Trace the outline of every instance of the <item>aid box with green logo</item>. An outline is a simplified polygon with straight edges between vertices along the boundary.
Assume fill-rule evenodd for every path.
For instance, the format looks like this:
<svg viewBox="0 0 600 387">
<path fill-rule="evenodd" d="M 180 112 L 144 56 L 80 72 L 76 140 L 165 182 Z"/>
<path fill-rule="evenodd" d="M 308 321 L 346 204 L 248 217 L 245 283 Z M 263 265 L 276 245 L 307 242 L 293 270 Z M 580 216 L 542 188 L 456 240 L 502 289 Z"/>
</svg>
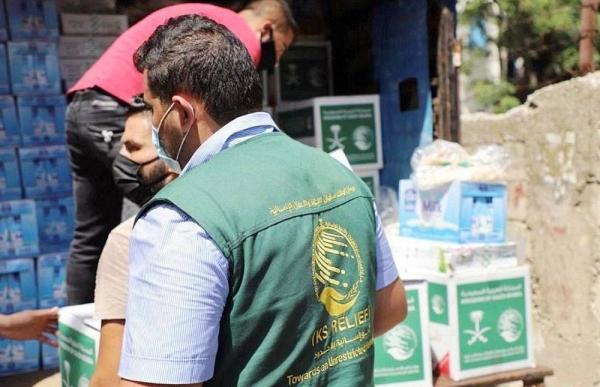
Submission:
<svg viewBox="0 0 600 387">
<path fill-rule="evenodd" d="M 374 376 L 375 386 L 399 386 L 424 387 L 432 385 L 431 356 L 428 329 L 427 284 L 424 280 L 416 278 L 411 279 L 402 274 L 407 298 L 408 312 L 406 319 L 401 323 L 375 340 L 375 359 Z"/>
<path fill-rule="evenodd" d="M 88 386 L 95 368 L 98 353 L 100 334 L 100 320 L 93 318 L 94 308 L 94 304 L 84 304 L 73 306 L 65 307 L 60 310 L 59 317 L 59 349 L 61 378 L 63 386 Z"/>
<path fill-rule="evenodd" d="M 330 152 L 339 149 L 343 150 L 355 171 L 379 169 L 383 167 L 380 109 L 379 95 L 356 95 L 350 96 L 320 97 L 297 102 L 283 103 L 277 109 L 276 118 L 279 128 L 292 137 L 308 145 Z"/>
<path fill-rule="evenodd" d="M 451 275 L 431 272 L 419 272 L 428 282 L 429 312 L 429 332 L 435 369 L 455 380 L 530 367 L 534 366 L 533 353 L 531 319 L 530 273 L 527 265 L 511 268 L 500 268 L 490 271 L 463 273 L 457 272 Z"/>
<path fill-rule="evenodd" d="M 357 174 L 369 188 L 377 200 L 379 197 L 380 185 L 379 170 L 377 168 L 372 170 L 368 170 L 358 171 Z"/>
</svg>

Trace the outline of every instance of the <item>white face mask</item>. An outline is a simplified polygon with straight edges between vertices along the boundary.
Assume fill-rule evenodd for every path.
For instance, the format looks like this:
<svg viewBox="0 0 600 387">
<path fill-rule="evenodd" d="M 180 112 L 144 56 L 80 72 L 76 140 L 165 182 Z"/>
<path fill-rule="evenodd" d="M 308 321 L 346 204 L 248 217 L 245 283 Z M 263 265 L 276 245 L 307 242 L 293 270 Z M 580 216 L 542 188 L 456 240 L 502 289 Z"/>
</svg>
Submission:
<svg viewBox="0 0 600 387">
<path fill-rule="evenodd" d="M 166 151 L 161 144 L 159 137 L 159 131 L 162 126 L 163 122 L 168 114 L 173 108 L 175 103 L 172 103 L 163 115 L 157 127 L 152 126 L 152 141 L 157 151 L 159 158 L 162 159 L 173 172 L 179 174 L 181 173 L 182 169 L 178 161 L 179 156 L 184 143 L 191 129 L 192 123 L 186 132 L 182 140 L 177 153 L 174 159 L 169 156 Z M 193 113 L 193 109 L 192 105 L 188 103 Z"/>
</svg>

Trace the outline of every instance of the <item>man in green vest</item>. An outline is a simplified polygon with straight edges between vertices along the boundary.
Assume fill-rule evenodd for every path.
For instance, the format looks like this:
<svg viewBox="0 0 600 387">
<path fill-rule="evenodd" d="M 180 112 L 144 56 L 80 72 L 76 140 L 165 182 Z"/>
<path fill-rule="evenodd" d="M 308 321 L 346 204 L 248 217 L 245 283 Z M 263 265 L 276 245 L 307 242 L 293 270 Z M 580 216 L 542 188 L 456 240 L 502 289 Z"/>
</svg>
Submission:
<svg viewBox="0 0 600 387">
<path fill-rule="evenodd" d="M 373 386 L 373 339 L 398 324 L 406 316 L 406 299 L 369 188 L 350 170 L 322 151 L 301 144 L 282 133 L 268 114 L 261 112 L 262 94 L 260 79 L 244 46 L 227 29 L 201 16 L 187 15 L 167 21 L 139 49 L 134 57 L 136 66 L 144 75 L 144 99 L 152 111 L 152 136 L 159 155 L 180 177 L 158 193 L 140 212 L 131 236 L 127 316 L 119 374 L 122 386 Z"/>
</svg>

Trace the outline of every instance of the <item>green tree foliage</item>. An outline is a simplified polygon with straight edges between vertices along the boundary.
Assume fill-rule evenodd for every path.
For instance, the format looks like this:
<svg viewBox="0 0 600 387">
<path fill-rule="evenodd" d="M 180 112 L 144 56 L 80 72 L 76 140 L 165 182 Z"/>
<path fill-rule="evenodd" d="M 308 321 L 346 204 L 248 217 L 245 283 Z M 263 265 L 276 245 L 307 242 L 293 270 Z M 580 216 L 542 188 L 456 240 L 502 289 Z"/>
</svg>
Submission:
<svg viewBox="0 0 600 387">
<path fill-rule="evenodd" d="M 514 95 L 516 89 L 515 86 L 505 81 L 502 81 L 498 84 L 487 81 L 474 82 L 473 90 L 475 97 L 482 105 L 491 107 L 494 113 L 503 113 L 521 104 L 521 101 L 517 98 Z"/>
<path fill-rule="evenodd" d="M 492 107 L 494 111 L 500 111 L 513 106 L 516 100 L 523 102 L 531 92 L 547 85 L 568 79 L 578 73 L 578 47 L 580 34 L 581 0 L 472 0 L 467 2 L 459 16 L 461 24 L 472 25 L 483 22 L 492 23 L 498 26 L 498 37 L 488 37 L 490 42 L 497 45 L 503 54 L 501 64 L 503 82 L 499 84 L 480 82 L 476 86 L 475 94 L 482 104 Z"/>
</svg>

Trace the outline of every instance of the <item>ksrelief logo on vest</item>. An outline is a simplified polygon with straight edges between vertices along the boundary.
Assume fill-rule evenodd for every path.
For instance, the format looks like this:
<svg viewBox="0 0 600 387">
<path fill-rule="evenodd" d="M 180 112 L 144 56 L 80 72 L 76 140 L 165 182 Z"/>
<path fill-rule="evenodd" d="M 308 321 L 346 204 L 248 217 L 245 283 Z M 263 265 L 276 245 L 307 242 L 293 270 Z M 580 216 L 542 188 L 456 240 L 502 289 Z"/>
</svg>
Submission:
<svg viewBox="0 0 600 387">
<path fill-rule="evenodd" d="M 358 247 L 350 234 L 341 226 L 320 220 L 314 235 L 312 262 L 313 285 L 316 297 L 325 307 L 330 316 L 338 316 L 346 312 L 355 305 L 360 293 L 359 286 L 363 279 L 364 272 Z"/>
</svg>

